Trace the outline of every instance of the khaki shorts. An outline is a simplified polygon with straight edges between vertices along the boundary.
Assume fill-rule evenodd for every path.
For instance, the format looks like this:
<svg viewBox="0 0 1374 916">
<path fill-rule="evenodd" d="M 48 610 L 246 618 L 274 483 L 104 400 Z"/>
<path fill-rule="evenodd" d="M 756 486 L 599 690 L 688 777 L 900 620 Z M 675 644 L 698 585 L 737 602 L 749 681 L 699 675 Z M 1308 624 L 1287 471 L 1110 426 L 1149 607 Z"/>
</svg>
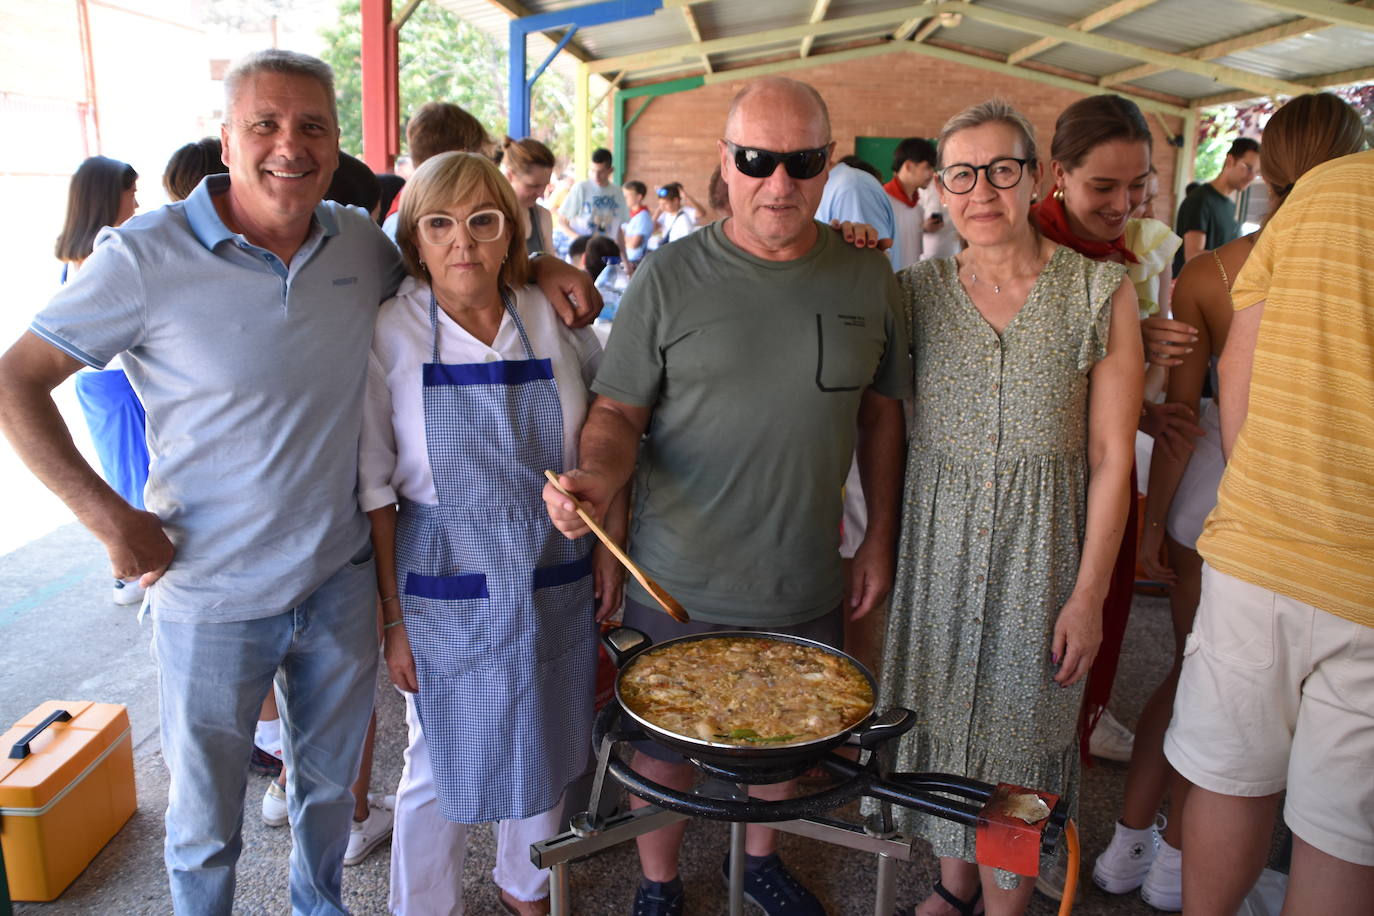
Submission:
<svg viewBox="0 0 1374 916">
<path fill-rule="evenodd" d="M 1374 866 L 1374 630 L 1204 566 L 1200 603 L 1193 632 L 1188 636 L 1172 721 L 1165 738 L 1165 755 L 1178 772 L 1193 783 L 1218 794 L 1247 797 L 1267 796 L 1288 789 L 1284 819 L 1296 835 L 1329 855 L 1358 865 Z"/>
</svg>

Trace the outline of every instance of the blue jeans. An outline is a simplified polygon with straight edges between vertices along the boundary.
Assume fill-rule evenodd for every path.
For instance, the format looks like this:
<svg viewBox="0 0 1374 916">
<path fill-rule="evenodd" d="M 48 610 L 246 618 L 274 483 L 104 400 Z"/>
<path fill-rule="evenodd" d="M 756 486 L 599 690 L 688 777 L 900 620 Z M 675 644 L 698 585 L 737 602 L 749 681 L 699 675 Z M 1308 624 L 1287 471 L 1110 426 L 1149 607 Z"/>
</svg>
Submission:
<svg viewBox="0 0 1374 916">
<path fill-rule="evenodd" d="M 242 818 L 253 732 L 260 708 L 275 675 L 281 694 L 289 814 L 293 840 L 290 862 L 290 894 L 293 914 L 342 914 L 342 865 L 354 803 L 350 788 L 358 773 L 365 734 L 373 706 L 377 661 L 375 569 L 369 546 L 295 608 L 276 616 L 246 621 L 205 624 L 155 621 L 153 651 L 158 664 L 162 750 L 171 774 L 166 824 L 165 860 L 177 914 L 230 914 L 234 895 L 236 862 L 242 847 Z"/>
</svg>

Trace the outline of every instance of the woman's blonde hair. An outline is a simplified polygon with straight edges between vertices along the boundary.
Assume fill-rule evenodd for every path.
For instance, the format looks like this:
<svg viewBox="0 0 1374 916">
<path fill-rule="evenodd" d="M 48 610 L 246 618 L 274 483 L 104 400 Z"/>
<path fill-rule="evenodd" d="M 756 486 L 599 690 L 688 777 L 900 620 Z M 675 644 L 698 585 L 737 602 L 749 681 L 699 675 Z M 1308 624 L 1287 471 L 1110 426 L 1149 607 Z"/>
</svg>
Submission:
<svg viewBox="0 0 1374 916">
<path fill-rule="evenodd" d="M 956 133 L 991 123 L 1004 124 L 1017 132 L 1022 140 L 1024 152 L 1023 157 L 1033 162 L 1038 162 L 1034 130 L 1029 121 L 1008 102 L 999 98 L 994 98 L 968 108 L 950 118 L 941 130 L 937 143 L 937 153 L 941 169 L 948 164 L 944 160 L 944 152 L 948 139 Z"/>
<path fill-rule="evenodd" d="M 1263 132 L 1260 154 L 1262 176 L 1270 191 L 1271 205 L 1266 221 L 1276 213 L 1299 178 L 1313 167 L 1329 160 L 1361 151 L 1365 144 L 1365 128 L 1359 115 L 1351 106 L 1334 94 L 1322 92 L 1298 96 L 1284 105 L 1270 118 Z"/>
<path fill-rule="evenodd" d="M 518 205 L 511 187 L 494 163 L 480 153 L 448 152 L 431 157 L 419 167 L 405 187 L 398 217 L 396 240 L 408 272 L 417 279 L 427 279 L 427 273 L 420 260 L 417 237 L 418 219 L 422 216 L 459 205 L 489 203 L 504 214 L 509 240 L 506 256 L 499 273 L 499 284 L 516 289 L 525 285 L 529 277 L 529 263 Z"/>
</svg>

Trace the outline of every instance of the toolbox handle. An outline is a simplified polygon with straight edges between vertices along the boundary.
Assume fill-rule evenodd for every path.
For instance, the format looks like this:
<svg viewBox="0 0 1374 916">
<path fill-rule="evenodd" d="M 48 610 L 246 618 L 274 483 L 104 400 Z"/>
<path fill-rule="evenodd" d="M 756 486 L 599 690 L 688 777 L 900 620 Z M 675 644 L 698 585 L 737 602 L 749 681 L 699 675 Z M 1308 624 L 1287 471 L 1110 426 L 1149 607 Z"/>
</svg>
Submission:
<svg viewBox="0 0 1374 916">
<path fill-rule="evenodd" d="M 28 732 L 16 743 L 11 748 L 8 755 L 10 759 L 23 759 L 30 755 L 30 744 L 35 739 L 49 726 L 56 722 L 68 722 L 72 717 L 70 713 L 62 708 L 51 713 L 39 724 Z"/>
</svg>

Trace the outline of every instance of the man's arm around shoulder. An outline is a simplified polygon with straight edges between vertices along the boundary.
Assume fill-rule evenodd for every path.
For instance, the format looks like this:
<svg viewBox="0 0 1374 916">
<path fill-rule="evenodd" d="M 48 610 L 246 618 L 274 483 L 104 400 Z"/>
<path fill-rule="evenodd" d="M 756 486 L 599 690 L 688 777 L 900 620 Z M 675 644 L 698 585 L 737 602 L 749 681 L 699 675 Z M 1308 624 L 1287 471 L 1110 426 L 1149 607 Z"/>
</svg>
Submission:
<svg viewBox="0 0 1374 916">
<path fill-rule="evenodd" d="M 79 453 L 50 393 L 83 364 L 30 332 L 25 334 L 0 358 L 0 428 L 29 469 L 71 509 L 81 523 L 100 539 L 108 551 L 114 576 L 125 580 L 140 577 L 145 586 L 157 580 L 170 564 L 175 551 L 155 514 L 133 508 L 108 486 Z"/>
</svg>

